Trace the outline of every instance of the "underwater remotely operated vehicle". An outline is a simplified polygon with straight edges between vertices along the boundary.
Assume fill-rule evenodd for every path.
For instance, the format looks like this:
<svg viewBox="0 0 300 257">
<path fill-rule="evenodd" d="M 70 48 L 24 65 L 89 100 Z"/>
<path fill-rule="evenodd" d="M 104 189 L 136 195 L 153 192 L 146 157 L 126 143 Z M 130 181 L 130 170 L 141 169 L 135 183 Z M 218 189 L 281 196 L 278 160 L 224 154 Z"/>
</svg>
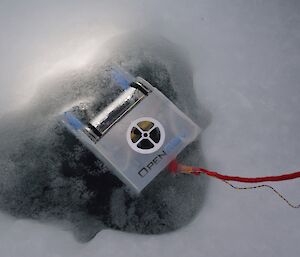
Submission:
<svg viewBox="0 0 300 257">
<path fill-rule="evenodd" d="M 205 108 L 195 100 L 192 68 L 178 46 L 161 37 L 136 33 L 118 36 L 102 46 L 101 50 L 87 66 L 53 75 L 46 78 L 27 107 L 1 121 L 0 130 L 2 153 L 0 160 L 3 168 L 0 172 L 2 181 L 0 203 L 1 209 L 18 217 L 67 220 L 71 225 L 71 229 L 79 240 L 87 241 L 104 228 L 108 228 L 142 234 L 158 234 L 173 231 L 189 223 L 199 211 L 205 196 L 207 179 L 203 177 L 195 178 L 191 176 L 170 176 L 164 168 L 174 155 L 181 162 L 204 166 L 199 136 L 193 143 L 188 144 L 199 131 L 190 121 L 190 118 L 204 130 L 207 124 Z M 85 138 L 86 142 L 77 139 L 70 131 Z M 166 156 L 161 153 L 170 142 Z M 186 125 L 188 129 L 186 136 L 182 130 Z M 138 118 L 147 118 L 142 124 Z M 96 146 L 97 155 L 91 151 Z M 131 193 L 130 188 L 141 194 Z M 110 69 L 116 65 L 122 69 Z M 131 135 L 130 128 L 136 127 Z M 122 70 L 130 72 L 131 76 Z"/>
<path fill-rule="evenodd" d="M 83 241 L 89 240 L 102 229 L 109 228 L 144 234 L 156 234 L 173 231 L 189 223 L 199 211 L 205 197 L 207 181 L 205 176 L 194 177 L 185 174 L 199 174 L 208 171 L 200 168 L 180 165 L 172 160 L 175 156 L 178 162 L 206 167 L 201 148 L 198 123 L 203 130 L 207 127 L 210 119 L 209 112 L 196 99 L 193 84 L 193 70 L 181 54 L 177 46 L 161 38 L 139 36 L 135 34 L 115 39 L 121 44 L 108 44 L 112 49 L 108 60 L 97 57 L 96 62 L 83 69 L 62 74 L 55 78 L 47 80 L 28 108 L 1 120 L 0 129 L 2 153 L 0 160 L 2 166 L 1 173 L 1 191 L 0 208 L 17 217 L 63 219 L 74 225 L 72 229 L 77 237 Z M 106 69 L 116 63 L 135 76 L 118 69 Z M 220 180 L 229 181 L 230 176 L 218 176 Z M 167 171 L 184 173 L 172 177 Z M 141 194 L 131 194 L 127 188 L 132 188 Z M 59 118 L 59 123 L 56 116 L 66 110 Z M 125 184 L 111 173 L 118 176 Z M 212 172 L 205 174 L 218 175 Z M 82 105 L 73 103 L 87 103 Z"/>
<path fill-rule="evenodd" d="M 127 185 L 137 193 L 141 192 L 185 147 L 196 139 L 200 132 L 200 128 L 186 115 L 155 87 L 141 77 L 134 77 L 127 73 L 119 69 L 111 69 L 112 77 L 122 91 L 116 99 L 102 110 L 94 117 L 85 123 L 80 120 L 72 110 L 65 112 L 62 117 L 62 121 L 71 132 L 98 158 L 103 162 Z"/>
<path fill-rule="evenodd" d="M 96 157 L 104 163 L 128 186 L 139 194 L 158 174 L 168 166 L 169 171 L 197 175 L 201 173 L 221 180 L 235 189 L 253 189 L 263 187 L 271 189 L 293 208 L 299 208 L 300 205 L 293 205 L 275 189 L 269 185 L 259 185 L 247 187 L 237 187 L 228 181 L 251 183 L 257 183 L 269 181 L 279 181 L 300 178 L 300 172 L 272 176 L 251 178 L 225 175 L 202 168 L 177 164 L 176 157 L 184 148 L 195 140 L 200 132 L 200 128 L 162 93 L 141 77 L 134 77 L 119 69 L 112 69 L 111 73 L 114 80 L 123 92 L 110 104 L 94 117 L 84 124 L 70 111 L 65 112 L 62 118 L 64 124 Z"/>
</svg>

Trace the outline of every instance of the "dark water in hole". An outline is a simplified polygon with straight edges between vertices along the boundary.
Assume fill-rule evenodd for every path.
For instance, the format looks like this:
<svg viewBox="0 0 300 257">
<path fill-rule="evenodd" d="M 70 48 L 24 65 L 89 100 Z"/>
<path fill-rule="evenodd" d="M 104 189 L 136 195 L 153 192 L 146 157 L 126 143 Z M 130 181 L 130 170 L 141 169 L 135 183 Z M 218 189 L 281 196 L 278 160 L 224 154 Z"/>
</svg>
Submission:
<svg viewBox="0 0 300 257">
<path fill-rule="evenodd" d="M 84 69 L 73 71 L 48 79 L 28 105 L 18 112 L 8 114 L 0 121 L 0 204 L 1 210 L 21 218 L 31 218 L 43 221 L 63 221 L 63 225 L 74 232 L 77 238 L 82 241 L 87 241 L 104 228 L 111 228 L 124 231 L 146 234 L 157 234 L 175 230 L 190 222 L 199 211 L 204 199 L 206 184 L 205 178 L 186 175 L 173 176 L 164 171 L 138 196 L 132 195 L 122 183 L 98 160 L 87 150 L 57 121 L 56 116 L 65 106 L 73 102 L 87 98 L 91 99 L 90 115 L 107 105 L 115 96 L 110 90 L 112 85 L 106 67 L 112 63 L 116 63 L 133 74 L 143 77 L 164 93 L 182 110 L 203 128 L 208 125 L 209 116 L 203 107 L 197 103 L 193 86 L 193 76 L 191 68 L 178 47 L 165 39 L 151 35 L 130 34 L 115 39 L 108 43 L 110 51 L 110 57 L 104 61 L 96 57 L 94 62 Z M 184 150 L 179 157 L 183 162 L 198 165 L 204 164 L 199 140 Z"/>
</svg>

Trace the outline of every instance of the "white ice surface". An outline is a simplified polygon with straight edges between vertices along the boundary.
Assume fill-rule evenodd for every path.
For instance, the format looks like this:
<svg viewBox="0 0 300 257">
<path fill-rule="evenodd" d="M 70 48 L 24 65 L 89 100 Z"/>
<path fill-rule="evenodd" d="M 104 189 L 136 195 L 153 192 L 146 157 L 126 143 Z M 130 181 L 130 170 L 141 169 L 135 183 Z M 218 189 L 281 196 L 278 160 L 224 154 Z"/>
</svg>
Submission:
<svg viewBox="0 0 300 257">
<path fill-rule="evenodd" d="M 209 168 L 227 172 L 236 175 L 252 176 L 278 174 L 283 171 L 296 170 L 300 168 L 300 118 L 300 2 L 295 0 L 253 1 L 203 1 L 109 1 L 71 2 L 53 1 L 49 2 L 35 1 L 18 2 L 0 0 L 0 114 L 26 101 L 34 93 L 34 86 L 47 73 L 62 71 L 66 69 L 79 67 L 89 60 L 97 46 L 115 33 L 140 26 L 144 26 L 157 31 L 186 48 L 190 54 L 195 68 L 195 86 L 199 100 L 211 114 L 211 123 L 202 135 L 204 156 Z M 100 233 L 91 241 L 85 244 L 78 243 L 69 231 L 62 231 L 59 226 L 47 225 L 32 220 L 16 220 L 4 214 L 0 214 L 0 257 L 31 256 L 145 256 L 212 256 L 299 256 L 300 252 L 300 210 L 291 209 L 270 192 L 262 190 L 242 192 L 232 190 L 220 182 L 212 180 L 204 205 L 196 219 L 179 231 L 159 236 L 143 236 L 107 230 Z M 292 201 L 299 202 L 300 181 L 296 180 L 275 185 Z"/>
</svg>

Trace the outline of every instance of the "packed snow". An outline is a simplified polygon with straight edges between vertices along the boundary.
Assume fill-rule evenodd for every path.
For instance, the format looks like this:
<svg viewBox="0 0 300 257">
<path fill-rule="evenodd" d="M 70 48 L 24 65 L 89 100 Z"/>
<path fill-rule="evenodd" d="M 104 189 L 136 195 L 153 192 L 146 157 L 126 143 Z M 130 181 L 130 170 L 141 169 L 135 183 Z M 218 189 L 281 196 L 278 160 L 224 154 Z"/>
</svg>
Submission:
<svg viewBox="0 0 300 257">
<path fill-rule="evenodd" d="M 0 65 L 0 117 L 11 111 L 27 108 L 29 102 L 39 92 L 49 92 L 49 84 L 41 82 L 73 70 L 81 70 L 89 64 L 96 53 L 106 55 L 102 45 L 115 36 L 136 30 L 145 30 L 161 35 L 184 49 L 186 56 L 190 58 L 194 73 L 193 77 L 197 100 L 206 113 L 203 117 L 207 126 L 201 134 L 201 158 L 207 168 L 223 171 L 233 175 L 250 176 L 275 175 L 287 171 L 299 170 L 300 136 L 299 132 L 300 90 L 300 57 L 299 53 L 300 37 L 300 4 L 294 0 L 257 1 L 216 1 L 130 1 L 52 2 L 27 1 L 22 3 L 1 0 L 0 5 L 1 40 L 0 47 L 1 58 Z M 290 208 L 279 198 L 267 190 L 235 191 L 221 182 L 211 179 L 205 191 L 193 192 L 193 196 L 204 193 L 203 197 L 190 199 L 180 198 L 180 207 L 185 200 L 197 206 L 193 199 L 202 199 L 197 214 L 179 229 L 163 234 L 144 235 L 119 231 L 105 228 L 89 241 L 82 243 L 74 235 L 72 225 L 65 221 L 15 217 L 4 211 L 0 213 L 0 256 L 124 256 L 284 256 L 298 256 L 300 251 L 299 240 L 299 210 Z M 293 203 L 299 202 L 299 181 L 295 180 L 274 185 Z M 5 150 L 14 147 L 3 142 L 1 148 L 1 160 L 5 159 Z M 0 185 L 16 185 L 10 180 L 19 177 L 3 176 L 8 180 L 0 181 Z M 80 223 L 80 232 L 94 226 L 90 224 Z M 15 164 L 8 162 L 1 171 L 10 171 Z M 120 225 L 122 221 L 115 210 L 113 219 Z M 79 194 L 82 184 L 73 189 Z M 35 178 L 30 178 L 27 183 L 32 183 Z M 120 199 L 116 192 L 115 199 Z"/>
</svg>

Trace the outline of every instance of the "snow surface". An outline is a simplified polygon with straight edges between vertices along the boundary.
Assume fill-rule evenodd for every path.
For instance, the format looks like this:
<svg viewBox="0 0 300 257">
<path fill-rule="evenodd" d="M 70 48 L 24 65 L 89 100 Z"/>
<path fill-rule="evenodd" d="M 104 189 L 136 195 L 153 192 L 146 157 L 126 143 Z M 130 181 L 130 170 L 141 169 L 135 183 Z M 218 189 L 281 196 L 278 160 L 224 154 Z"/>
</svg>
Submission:
<svg viewBox="0 0 300 257">
<path fill-rule="evenodd" d="M 27 101 L 33 94 L 41 78 L 72 67 L 80 67 L 89 61 L 98 45 L 115 34 L 134 28 L 146 27 L 162 34 L 174 42 L 183 46 L 192 58 L 195 73 L 194 80 L 199 101 L 210 113 L 210 125 L 202 134 L 203 157 L 210 168 L 238 175 L 274 175 L 287 170 L 297 170 L 300 166 L 299 124 L 300 96 L 300 4 L 297 0 L 279 1 L 208 1 L 111 1 L 69 2 L 53 1 L 45 3 L 30 1 L 20 3 L 0 0 L 0 15 L 1 36 L 0 45 L 0 93 L 1 114 Z M 89 243 L 78 243 L 69 232 L 56 225 L 44 224 L 36 221 L 15 219 L 5 214 L 0 214 L 0 256 L 201 256 L 300 256 L 299 210 L 292 209 L 270 192 L 262 190 L 242 192 L 232 190 L 220 182 L 212 180 L 203 207 L 196 218 L 187 226 L 174 232 L 162 235 L 144 236 L 108 230 L 102 231 Z M 298 203 L 300 189 L 298 180 L 275 185 L 292 201 Z"/>
</svg>

